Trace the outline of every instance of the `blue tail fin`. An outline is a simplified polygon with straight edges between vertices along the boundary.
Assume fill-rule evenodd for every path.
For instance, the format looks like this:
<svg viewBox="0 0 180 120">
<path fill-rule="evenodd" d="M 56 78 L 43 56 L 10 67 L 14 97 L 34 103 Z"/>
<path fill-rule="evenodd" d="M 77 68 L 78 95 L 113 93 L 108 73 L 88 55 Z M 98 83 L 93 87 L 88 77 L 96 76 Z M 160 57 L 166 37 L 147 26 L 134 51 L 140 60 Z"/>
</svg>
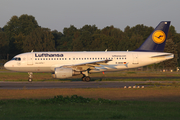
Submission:
<svg viewBox="0 0 180 120">
<path fill-rule="evenodd" d="M 164 50 L 166 40 L 170 24 L 170 21 L 163 21 L 159 23 L 159 24 L 154 30 L 151 34 L 139 48 L 134 51 L 144 51 L 159 52 L 163 52 Z"/>
</svg>

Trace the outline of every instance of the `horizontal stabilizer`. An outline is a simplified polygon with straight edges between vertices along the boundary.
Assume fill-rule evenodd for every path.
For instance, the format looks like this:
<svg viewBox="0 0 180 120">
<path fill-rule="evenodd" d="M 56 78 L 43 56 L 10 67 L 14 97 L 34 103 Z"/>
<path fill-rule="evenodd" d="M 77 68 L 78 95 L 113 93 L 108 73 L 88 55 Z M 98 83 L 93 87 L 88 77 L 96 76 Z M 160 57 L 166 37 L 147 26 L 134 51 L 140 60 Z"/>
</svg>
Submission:
<svg viewBox="0 0 180 120">
<path fill-rule="evenodd" d="M 169 54 L 159 55 L 150 57 L 152 58 L 156 58 L 167 57 L 173 57 L 175 55 L 170 53 Z"/>
</svg>

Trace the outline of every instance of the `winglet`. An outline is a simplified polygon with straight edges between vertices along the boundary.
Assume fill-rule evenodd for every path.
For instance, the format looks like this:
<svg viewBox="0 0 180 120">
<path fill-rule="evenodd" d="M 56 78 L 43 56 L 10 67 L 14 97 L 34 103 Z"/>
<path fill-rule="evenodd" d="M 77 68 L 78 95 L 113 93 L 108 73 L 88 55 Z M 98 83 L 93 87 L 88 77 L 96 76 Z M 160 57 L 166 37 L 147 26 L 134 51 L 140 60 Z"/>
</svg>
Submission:
<svg viewBox="0 0 180 120">
<path fill-rule="evenodd" d="M 159 24 L 154 30 L 151 34 L 139 48 L 134 51 L 144 51 L 159 52 L 163 52 L 164 50 L 165 44 L 167 37 L 170 24 L 170 21 L 161 21 Z"/>
</svg>

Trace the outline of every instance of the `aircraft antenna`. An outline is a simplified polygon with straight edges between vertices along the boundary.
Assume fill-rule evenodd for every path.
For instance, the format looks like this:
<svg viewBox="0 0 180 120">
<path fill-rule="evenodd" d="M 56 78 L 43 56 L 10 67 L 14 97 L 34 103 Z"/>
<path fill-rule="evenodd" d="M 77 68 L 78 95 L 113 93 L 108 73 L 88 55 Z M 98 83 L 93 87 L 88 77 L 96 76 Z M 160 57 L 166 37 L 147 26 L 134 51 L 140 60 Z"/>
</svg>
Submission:
<svg viewBox="0 0 180 120">
<path fill-rule="evenodd" d="M 31 54 L 33 51 L 32 49 Z"/>
</svg>

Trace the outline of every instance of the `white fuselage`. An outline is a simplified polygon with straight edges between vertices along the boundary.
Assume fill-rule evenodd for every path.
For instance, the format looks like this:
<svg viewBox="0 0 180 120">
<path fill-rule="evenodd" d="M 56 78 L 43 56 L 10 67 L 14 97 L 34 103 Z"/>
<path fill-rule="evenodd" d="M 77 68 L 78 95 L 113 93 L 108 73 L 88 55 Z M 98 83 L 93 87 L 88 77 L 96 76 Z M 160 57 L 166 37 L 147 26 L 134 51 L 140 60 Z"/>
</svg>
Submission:
<svg viewBox="0 0 180 120">
<path fill-rule="evenodd" d="M 78 67 L 78 65 L 91 63 L 92 62 L 96 62 L 106 60 L 112 60 L 106 63 L 108 64 L 103 64 L 95 65 L 94 69 L 93 69 L 88 72 L 112 71 L 115 71 L 139 67 L 144 66 L 155 63 L 158 63 L 166 60 L 171 59 L 175 56 L 174 55 L 170 53 L 158 52 L 145 52 L 125 51 L 106 51 L 108 52 L 100 51 L 96 51 L 92 52 L 34 52 L 24 53 L 14 56 L 16 57 L 13 57 L 18 59 L 13 59 L 8 62 L 4 65 L 6 69 L 14 71 L 23 72 L 54 72 L 56 67 L 70 66 L 75 66 L 72 70 L 76 70 L 76 66 Z"/>
</svg>

